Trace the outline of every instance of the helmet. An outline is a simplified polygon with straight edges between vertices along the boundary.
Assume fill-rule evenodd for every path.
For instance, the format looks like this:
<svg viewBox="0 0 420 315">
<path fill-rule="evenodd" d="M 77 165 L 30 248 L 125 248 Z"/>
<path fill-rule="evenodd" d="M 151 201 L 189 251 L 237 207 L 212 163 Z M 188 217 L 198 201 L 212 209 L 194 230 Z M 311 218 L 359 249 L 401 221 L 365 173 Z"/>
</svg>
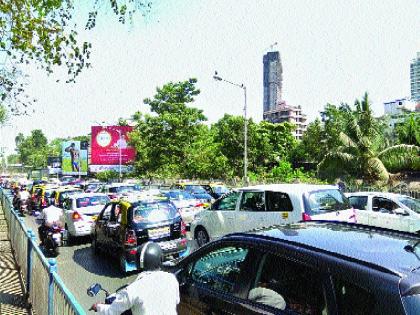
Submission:
<svg viewBox="0 0 420 315">
<path fill-rule="evenodd" d="M 159 245 L 153 242 L 147 242 L 142 246 L 141 250 L 140 255 L 139 261 L 140 259 L 140 267 L 142 270 L 149 271 L 160 269 L 162 262 L 163 254 L 161 249 Z"/>
</svg>

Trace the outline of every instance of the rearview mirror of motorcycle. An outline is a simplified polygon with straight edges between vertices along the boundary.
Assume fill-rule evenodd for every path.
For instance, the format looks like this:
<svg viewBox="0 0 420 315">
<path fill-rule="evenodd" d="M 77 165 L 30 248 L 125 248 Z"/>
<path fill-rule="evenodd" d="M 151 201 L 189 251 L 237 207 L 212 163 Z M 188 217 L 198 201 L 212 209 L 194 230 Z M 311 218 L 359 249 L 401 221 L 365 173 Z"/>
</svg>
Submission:
<svg viewBox="0 0 420 315">
<path fill-rule="evenodd" d="M 91 297 L 96 296 L 98 293 L 102 288 L 100 284 L 98 283 L 94 283 L 96 284 L 92 284 L 87 290 L 87 295 Z"/>
</svg>

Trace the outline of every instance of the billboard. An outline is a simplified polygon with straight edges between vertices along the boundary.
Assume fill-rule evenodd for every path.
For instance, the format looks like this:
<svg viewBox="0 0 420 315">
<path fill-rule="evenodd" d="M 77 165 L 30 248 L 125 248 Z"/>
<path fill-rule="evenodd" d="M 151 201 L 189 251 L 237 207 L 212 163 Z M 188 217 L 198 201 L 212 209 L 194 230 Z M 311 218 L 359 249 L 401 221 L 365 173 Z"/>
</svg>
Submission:
<svg viewBox="0 0 420 315">
<path fill-rule="evenodd" d="M 125 165 L 129 164 L 135 160 L 136 153 L 134 148 L 128 145 L 129 136 L 128 135 L 134 128 L 130 126 L 92 126 L 91 155 L 91 165 L 101 166 L 108 165 L 119 165 L 121 160 L 121 165 Z"/>
<path fill-rule="evenodd" d="M 47 165 L 49 172 L 50 175 L 59 174 L 61 174 L 61 169 L 62 163 L 61 156 L 48 156 L 47 159 Z"/>
<path fill-rule="evenodd" d="M 87 175 L 88 163 L 88 151 L 87 153 L 88 141 L 66 141 L 62 143 L 62 175 Z"/>
</svg>

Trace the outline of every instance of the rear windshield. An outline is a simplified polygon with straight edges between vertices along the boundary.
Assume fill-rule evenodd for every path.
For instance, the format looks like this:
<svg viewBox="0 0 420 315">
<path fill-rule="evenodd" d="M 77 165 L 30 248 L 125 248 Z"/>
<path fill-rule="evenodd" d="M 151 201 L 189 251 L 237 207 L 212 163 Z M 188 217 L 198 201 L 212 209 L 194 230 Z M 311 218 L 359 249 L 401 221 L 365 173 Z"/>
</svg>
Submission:
<svg viewBox="0 0 420 315">
<path fill-rule="evenodd" d="M 206 190 L 201 186 L 186 186 L 185 190 L 186 190 L 192 193 L 199 194 L 207 194 Z"/>
<path fill-rule="evenodd" d="M 213 186 L 213 191 L 218 194 L 224 194 L 229 192 L 229 189 L 223 186 L 215 186 L 214 188 Z"/>
<path fill-rule="evenodd" d="M 165 194 L 168 197 L 172 199 L 181 200 L 188 200 L 195 199 L 190 193 L 181 191 L 183 192 L 169 192 Z"/>
<path fill-rule="evenodd" d="M 178 214 L 177 209 L 169 202 L 140 202 L 133 205 L 133 221 L 136 223 L 147 221 L 150 222 L 156 222 L 163 221 L 175 218 Z"/>
<path fill-rule="evenodd" d="M 348 199 L 337 189 L 326 189 L 324 190 L 320 190 L 309 193 L 308 198 L 309 214 L 319 214 L 327 212 L 332 212 L 352 208 L 349 204 Z"/>
<path fill-rule="evenodd" d="M 403 204 L 412 210 L 418 213 L 420 213 L 420 201 L 413 198 L 407 197 L 401 197 L 397 199 Z"/>
<path fill-rule="evenodd" d="M 130 192 L 135 191 L 135 187 L 133 186 L 120 186 L 116 187 L 111 187 L 109 188 L 109 192 L 114 193 L 119 193 Z"/>
<path fill-rule="evenodd" d="M 60 199 L 64 199 L 70 196 L 81 192 L 80 190 L 75 190 L 73 191 L 66 191 L 61 193 L 60 195 Z"/>
<path fill-rule="evenodd" d="M 76 203 L 76 207 L 79 208 L 93 206 L 104 205 L 111 201 L 110 200 L 107 196 L 89 196 L 91 197 L 87 197 L 77 198 Z"/>
</svg>

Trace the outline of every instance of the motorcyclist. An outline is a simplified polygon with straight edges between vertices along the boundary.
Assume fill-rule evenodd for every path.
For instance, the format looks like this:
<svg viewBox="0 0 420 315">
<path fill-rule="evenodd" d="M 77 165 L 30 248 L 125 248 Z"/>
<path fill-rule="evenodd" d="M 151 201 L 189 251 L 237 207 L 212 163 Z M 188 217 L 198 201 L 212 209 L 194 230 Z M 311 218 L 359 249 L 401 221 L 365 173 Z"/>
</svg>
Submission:
<svg viewBox="0 0 420 315">
<path fill-rule="evenodd" d="M 101 315 L 116 315 L 130 309 L 133 315 L 147 314 L 160 315 L 168 315 L 177 314 L 176 307 L 180 300 L 179 295 L 179 284 L 175 276 L 172 274 L 161 270 L 162 260 L 162 250 L 158 244 L 151 242 L 147 242 L 142 246 L 140 254 L 140 266 L 143 271 L 139 275 L 135 281 L 122 290 L 116 293 L 116 299 L 110 305 L 96 303 L 90 308 Z"/>
<path fill-rule="evenodd" d="M 19 192 L 18 190 L 17 196 L 18 200 L 17 205 L 18 205 L 18 209 L 20 209 L 21 205 L 24 203 L 28 202 L 31 196 L 29 192 L 26 188 L 27 187 L 23 187 Z"/>
<path fill-rule="evenodd" d="M 39 238 L 40 238 L 42 245 L 44 242 L 45 236 L 48 229 L 54 225 L 62 226 L 62 222 L 61 221 L 63 214 L 63 210 L 53 205 L 50 205 L 42 210 L 41 214 L 38 216 L 38 220 L 42 220 L 42 222 L 38 229 Z"/>
</svg>

